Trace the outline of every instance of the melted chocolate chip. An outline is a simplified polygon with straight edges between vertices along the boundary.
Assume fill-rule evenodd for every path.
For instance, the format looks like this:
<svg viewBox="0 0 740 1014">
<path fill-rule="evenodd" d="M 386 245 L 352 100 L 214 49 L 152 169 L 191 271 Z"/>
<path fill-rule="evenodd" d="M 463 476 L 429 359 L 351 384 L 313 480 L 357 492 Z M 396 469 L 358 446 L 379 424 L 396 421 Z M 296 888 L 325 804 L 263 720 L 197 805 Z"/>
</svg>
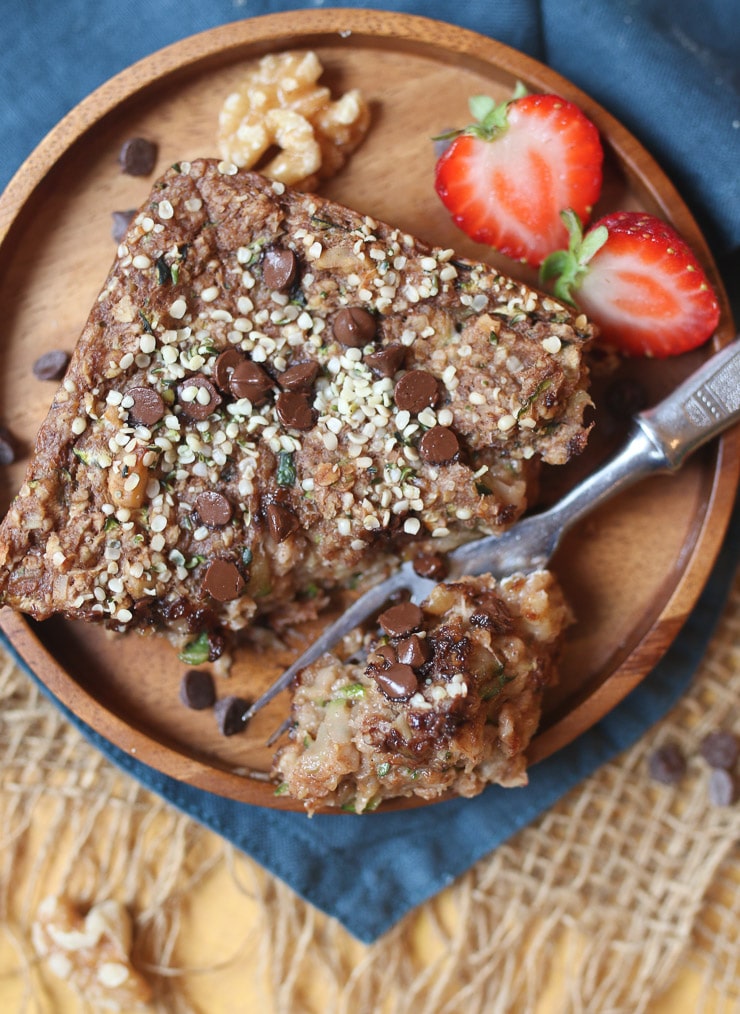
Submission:
<svg viewBox="0 0 740 1014">
<path fill-rule="evenodd" d="M 152 142 L 142 137 L 134 137 L 124 143 L 119 154 L 119 162 L 122 172 L 135 176 L 143 176 L 148 175 L 153 171 L 157 156 L 157 146 Z"/>
<path fill-rule="evenodd" d="M 235 348 L 229 348 L 220 353 L 215 362 L 213 369 L 213 379 L 222 392 L 227 394 L 231 393 L 230 383 L 233 372 L 237 366 L 246 361 L 242 353 Z"/>
<path fill-rule="evenodd" d="M 279 291 L 289 288 L 295 279 L 297 270 L 297 258 L 291 249 L 274 247 L 266 251 L 263 263 L 263 281 L 270 289 Z"/>
<path fill-rule="evenodd" d="M 195 710 L 204 710 L 213 706 L 216 697 L 213 678 L 210 673 L 199 670 L 190 670 L 183 676 L 180 686 L 180 700 L 189 708 Z"/>
<path fill-rule="evenodd" d="M 266 509 L 266 514 L 269 530 L 272 537 L 278 544 L 284 541 L 294 532 L 301 526 L 295 513 L 289 508 L 277 503 L 270 503 Z"/>
<path fill-rule="evenodd" d="M 400 663 L 396 663 L 383 670 L 376 670 L 372 674 L 378 687 L 386 697 L 396 700 L 402 700 L 410 697 L 418 690 L 418 681 L 416 675 L 410 665 Z"/>
<path fill-rule="evenodd" d="M 150 427 L 157 423 L 165 414 L 166 410 L 164 401 L 157 391 L 148 387 L 137 387 L 129 389 L 126 393 L 133 399 L 133 404 L 129 410 L 129 416 L 132 421 Z"/>
<path fill-rule="evenodd" d="M 439 399 L 440 392 L 437 380 L 432 374 L 422 370 L 412 370 L 404 375 L 395 385 L 394 394 L 395 403 L 399 410 L 406 410 L 413 414 L 417 414 L 427 407 L 433 407 Z"/>
<path fill-rule="evenodd" d="M 361 348 L 374 340 L 377 328 L 376 319 L 370 312 L 361 307 L 348 307 L 339 311 L 334 319 L 333 326 L 333 334 L 337 341 L 343 346 Z"/>
<path fill-rule="evenodd" d="M 310 391 L 317 378 L 319 371 L 318 363 L 312 361 L 310 362 L 300 363 L 290 367 L 281 374 L 278 379 L 280 385 L 283 390 L 292 391 L 300 391 L 305 392 Z"/>
<path fill-rule="evenodd" d="M 35 378 L 42 381 L 57 381 L 61 379 L 65 373 L 70 360 L 70 354 L 63 350 L 52 350 L 41 355 L 33 364 L 32 371 Z"/>
<path fill-rule="evenodd" d="M 307 395 L 301 392 L 285 391 L 279 394 L 276 403 L 276 413 L 281 422 L 285 427 L 303 431 L 312 430 L 316 420 L 316 414 Z"/>
<path fill-rule="evenodd" d="M 220 559 L 215 559 L 208 566 L 203 579 L 203 590 L 218 602 L 226 602 L 235 599 L 241 595 L 245 586 L 244 580 L 237 566 L 231 561 Z"/>
<path fill-rule="evenodd" d="M 385 633 L 390 637 L 404 637 L 410 634 L 421 626 L 423 621 L 423 614 L 421 609 L 416 605 L 410 602 L 404 602 L 386 609 L 379 617 L 378 621 Z"/>
<path fill-rule="evenodd" d="M 479 596 L 470 619 L 472 625 L 490 630 L 496 634 L 508 633 L 513 627 L 513 621 L 510 613 L 504 601 L 499 598 L 494 593 Z"/>
<path fill-rule="evenodd" d="M 403 363 L 405 356 L 405 350 L 402 345 L 392 344 L 364 357 L 364 364 L 377 376 L 385 378 L 393 377 Z"/>
<path fill-rule="evenodd" d="M 719 730 L 708 734 L 702 739 L 699 749 L 702 757 L 712 768 L 729 770 L 733 768 L 737 762 L 740 751 L 740 745 L 736 736 L 732 732 Z"/>
<path fill-rule="evenodd" d="M 230 384 L 231 393 L 238 399 L 247 398 L 255 407 L 264 404 L 267 400 L 274 386 L 271 378 L 261 366 L 247 359 L 242 359 L 242 362 L 236 365 L 231 373 Z"/>
<path fill-rule="evenodd" d="M 423 434 L 418 446 L 419 452 L 424 460 L 433 465 L 442 465 L 453 461 L 459 453 L 459 441 L 453 430 L 442 426 L 434 426 Z"/>
<path fill-rule="evenodd" d="M 412 634 L 411 636 L 400 641 L 397 647 L 398 661 L 405 664 L 410 665 L 413 669 L 417 669 L 424 665 L 431 658 L 431 649 L 427 640 L 421 638 L 416 634 Z"/>
<path fill-rule="evenodd" d="M 195 500 L 194 507 L 201 521 L 209 527 L 220 527 L 226 525 L 231 520 L 233 512 L 232 505 L 226 497 L 216 491 L 209 490 L 199 493 Z"/>
<path fill-rule="evenodd" d="M 448 574 L 448 565 L 444 558 L 436 554 L 421 554 L 414 559 L 413 564 L 414 571 L 420 576 L 432 580 L 441 580 Z"/>
<path fill-rule="evenodd" d="M 235 695 L 231 695 L 217 702 L 214 709 L 219 730 L 223 736 L 229 736 L 239 733 L 246 727 L 247 723 L 245 716 L 250 705 L 248 701 Z"/>
<path fill-rule="evenodd" d="M 205 376 L 197 375 L 188 378 L 182 382 L 178 388 L 178 399 L 184 414 L 195 420 L 205 420 L 221 403 L 221 398 L 214 386 Z M 196 388 L 195 398 L 190 396 L 192 387 Z"/>
<path fill-rule="evenodd" d="M 136 213 L 134 209 L 112 212 L 111 236 L 116 243 L 121 243 L 127 234 L 129 226 Z"/>
</svg>

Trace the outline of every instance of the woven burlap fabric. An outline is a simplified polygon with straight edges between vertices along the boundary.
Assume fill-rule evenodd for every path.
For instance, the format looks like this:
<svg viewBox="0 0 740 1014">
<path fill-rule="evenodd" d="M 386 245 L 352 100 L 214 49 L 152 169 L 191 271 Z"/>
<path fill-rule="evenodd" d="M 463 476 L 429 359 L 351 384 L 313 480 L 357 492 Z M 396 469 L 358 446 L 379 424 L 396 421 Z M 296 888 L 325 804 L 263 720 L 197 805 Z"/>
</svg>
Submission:
<svg viewBox="0 0 740 1014">
<path fill-rule="evenodd" d="M 210 1012 L 231 1009 L 218 1000 L 219 990 L 266 981 L 264 1012 L 370 1014 L 494 1014 L 498 1012 L 646 1012 L 690 962 L 705 987 L 698 1011 L 740 1010 L 740 804 L 718 808 L 707 799 L 708 769 L 697 750 L 703 734 L 720 727 L 740 732 L 740 584 L 738 580 L 694 683 L 679 705 L 634 747 L 581 784 L 553 808 L 373 945 L 364 946 L 247 858 L 116 770 L 74 730 L 25 674 L 6 658 L 0 672 L 0 915 L 4 930 L 0 996 L 12 995 L 19 1011 L 54 1012 L 54 982 L 32 954 L 30 928 L 39 900 L 49 893 L 64 893 L 84 906 L 111 896 L 125 903 L 136 919 L 134 958 L 153 984 L 156 1000 L 151 1010 Z M 235 900 L 249 909 L 250 932 L 217 960 L 193 961 L 183 940 L 193 931 L 188 912 L 193 894 L 213 876 L 228 876 Z M 647 775 L 647 756 L 669 739 L 680 744 L 689 759 L 688 774 L 676 788 L 657 785 Z M 568 972 L 543 1006 L 542 987 L 554 966 Z"/>
</svg>

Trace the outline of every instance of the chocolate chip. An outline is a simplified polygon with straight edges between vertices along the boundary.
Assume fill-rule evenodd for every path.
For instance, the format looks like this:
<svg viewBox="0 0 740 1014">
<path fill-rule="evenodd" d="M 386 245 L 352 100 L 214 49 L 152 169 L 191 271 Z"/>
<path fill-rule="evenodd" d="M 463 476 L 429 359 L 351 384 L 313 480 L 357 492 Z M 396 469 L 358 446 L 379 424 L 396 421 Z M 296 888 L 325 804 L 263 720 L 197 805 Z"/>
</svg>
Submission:
<svg viewBox="0 0 740 1014">
<path fill-rule="evenodd" d="M 420 576 L 432 580 L 441 580 L 448 574 L 448 566 L 446 560 L 442 557 L 436 554 L 421 554 L 414 559 L 413 564 L 414 571 Z"/>
<path fill-rule="evenodd" d="M 605 405 L 610 414 L 617 420 L 623 420 L 628 419 L 638 412 L 647 407 L 649 401 L 646 389 L 641 383 L 633 378 L 623 377 L 610 384 L 605 393 Z"/>
<path fill-rule="evenodd" d="M 413 695 L 418 688 L 418 681 L 416 675 L 410 665 L 399 663 L 391 665 L 388 669 L 374 671 L 372 674 L 378 687 L 386 697 L 398 700 L 406 699 Z"/>
<path fill-rule="evenodd" d="M 136 387 L 128 390 L 126 394 L 133 399 L 133 404 L 129 410 L 130 419 L 147 427 L 151 427 L 165 415 L 166 409 L 164 401 L 158 392 L 152 388 L 146 387 Z"/>
<path fill-rule="evenodd" d="M 285 427 L 303 431 L 312 429 L 316 420 L 316 414 L 307 395 L 301 392 L 285 391 L 279 394 L 276 403 L 276 413 L 281 422 Z"/>
<path fill-rule="evenodd" d="M 439 386 L 436 378 L 428 372 L 423 370 L 412 370 L 404 375 L 395 385 L 394 394 L 395 403 L 399 410 L 406 410 L 413 414 L 417 414 L 427 407 L 433 407 L 439 399 Z"/>
<path fill-rule="evenodd" d="M 655 780 L 667 785 L 677 784 L 683 777 L 686 771 L 686 760 L 680 747 L 674 743 L 668 743 L 655 750 L 651 755 L 648 762 L 650 776 Z"/>
<path fill-rule="evenodd" d="M 198 494 L 194 502 L 195 509 L 201 521 L 209 527 L 220 527 L 226 525 L 231 520 L 233 512 L 232 505 L 226 497 L 216 491 L 208 490 Z"/>
<path fill-rule="evenodd" d="M 245 716 L 250 705 L 248 701 L 235 695 L 231 695 L 217 702 L 214 709 L 219 730 L 223 736 L 229 736 L 239 733 L 246 727 L 247 723 Z"/>
<path fill-rule="evenodd" d="M 397 648 L 398 658 L 399 662 L 409 665 L 414 669 L 417 669 L 424 665 L 431 658 L 431 649 L 427 640 L 421 638 L 416 634 L 412 634 L 411 636 L 399 642 Z"/>
<path fill-rule="evenodd" d="M 455 459 L 459 452 L 459 441 L 453 430 L 443 426 L 435 426 L 425 432 L 419 442 L 418 450 L 422 457 L 430 464 L 439 465 L 447 464 Z"/>
<path fill-rule="evenodd" d="M 15 441 L 9 430 L 0 424 L 0 465 L 5 466 L 12 464 L 16 459 Z"/>
<path fill-rule="evenodd" d="M 299 520 L 293 511 L 289 508 L 277 503 L 272 503 L 267 506 L 266 513 L 269 531 L 272 537 L 277 543 L 281 543 L 287 539 L 293 532 L 297 531 L 300 526 Z"/>
<path fill-rule="evenodd" d="M 152 142 L 142 137 L 134 137 L 124 143 L 119 154 L 119 163 L 122 171 L 128 175 L 137 176 L 144 176 L 149 174 L 153 171 L 157 156 L 157 146 Z"/>
<path fill-rule="evenodd" d="M 406 352 L 402 345 L 392 344 L 364 357 L 364 363 L 374 374 L 380 377 L 393 377 L 403 363 Z"/>
<path fill-rule="evenodd" d="M 728 771 L 722 768 L 715 768 L 710 772 L 708 791 L 709 800 L 713 805 L 720 806 L 728 806 L 735 802 L 737 791 L 737 785 L 734 776 Z"/>
<path fill-rule="evenodd" d="M 333 326 L 333 334 L 337 341 L 343 346 L 361 348 L 374 340 L 377 329 L 376 319 L 370 312 L 361 307 L 349 307 L 339 311 L 334 319 Z"/>
<path fill-rule="evenodd" d="M 385 633 L 391 637 L 405 637 L 421 626 L 423 621 L 423 614 L 421 609 L 416 605 L 410 602 L 404 602 L 386 609 L 379 617 L 378 621 Z"/>
<path fill-rule="evenodd" d="M 112 237 L 116 243 L 121 243 L 126 235 L 130 224 L 137 211 L 133 209 L 128 210 L 112 212 L 112 220 L 111 233 Z"/>
<path fill-rule="evenodd" d="M 270 289 L 279 291 L 289 288 L 295 279 L 297 270 L 297 257 L 290 249 L 274 247 L 266 251 L 263 263 L 263 281 Z"/>
<path fill-rule="evenodd" d="M 41 381 L 59 381 L 65 373 L 70 360 L 70 354 L 63 350 L 52 350 L 41 355 L 33 364 L 32 371 L 35 378 Z"/>
<path fill-rule="evenodd" d="M 274 385 L 272 379 L 261 366 L 247 359 L 242 359 L 241 363 L 235 365 L 230 377 L 230 389 L 235 398 L 247 398 L 255 407 L 264 404 L 268 399 Z"/>
<path fill-rule="evenodd" d="M 183 413 L 195 420 L 204 420 L 220 405 L 222 399 L 211 382 L 205 376 L 197 375 L 188 378 L 181 383 L 178 389 L 178 397 Z M 191 388 L 196 388 L 195 396 L 191 397 Z"/>
<path fill-rule="evenodd" d="M 208 565 L 203 580 L 203 590 L 217 601 L 222 602 L 232 601 L 241 595 L 245 586 L 244 580 L 238 568 L 233 562 L 222 559 L 215 559 Z"/>
<path fill-rule="evenodd" d="M 398 660 L 396 651 L 391 644 L 382 644 L 373 650 L 372 655 L 378 657 L 381 665 L 386 664 L 395 664 Z"/>
<path fill-rule="evenodd" d="M 229 348 L 219 354 L 214 364 L 213 371 L 213 378 L 220 390 L 227 394 L 231 393 L 230 381 L 235 368 L 245 361 L 244 355 L 235 348 Z"/>
<path fill-rule="evenodd" d="M 216 697 L 213 678 L 210 673 L 199 670 L 190 670 L 183 676 L 180 686 L 180 700 L 189 708 L 195 710 L 204 710 L 213 706 Z"/>
<path fill-rule="evenodd" d="M 319 372 L 319 368 L 318 363 L 312 361 L 297 364 L 288 368 L 278 378 L 279 384 L 284 390 L 293 391 L 301 391 L 305 392 L 310 390 L 315 382 Z"/>
<path fill-rule="evenodd" d="M 730 770 L 736 765 L 740 751 L 740 745 L 736 736 L 727 731 L 718 730 L 705 736 L 701 742 L 699 749 L 701 755 L 712 768 Z"/>
</svg>

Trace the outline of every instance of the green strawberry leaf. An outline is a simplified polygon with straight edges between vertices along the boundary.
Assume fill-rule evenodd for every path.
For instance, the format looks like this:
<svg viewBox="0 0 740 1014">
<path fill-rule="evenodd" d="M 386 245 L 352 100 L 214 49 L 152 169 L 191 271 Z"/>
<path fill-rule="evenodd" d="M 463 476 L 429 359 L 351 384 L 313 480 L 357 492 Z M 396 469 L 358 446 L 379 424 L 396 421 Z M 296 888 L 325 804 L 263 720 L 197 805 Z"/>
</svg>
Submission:
<svg viewBox="0 0 740 1014">
<path fill-rule="evenodd" d="M 557 298 L 577 308 L 573 293 L 579 286 L 588 269 L 588 263 L 608 239 L 608 229 L 603 225 L 584 234 L 580 218 L 570 209 L 565 209 L 560 216 L 569 233 L 569 244 L 567 249 L 555 251 L 546 258 L 540 267 L 540 280 L 544 282 L 555 280 L 551 290 Z"/>
<path fill-rule="evenodd" d="M 584 266 L 589 262 L 597 251 L 603 247 L 608 238 L 608 230 L 605 225 L 601 225 L 587 233 L 581 246 L 579 262 Z"/>
<path fill-rule="evenodd" d="M 488 96 L 484 95 L 477 95 L 470 98 L 469 103 L 469 109 L 474 120 L 481 124 L 485 121 L 496 108 L 495 100 Z"/>
<path fill-rule="evenodd" d="M 508 125 L 507 113 L 511 103 L 529 94 L 526 88 L 521 82 L 517 83 L 511 98 L 499 103 L 489 96 L 480 94 L 470 97 L 468 105 L 474 122 L 464 128 L 451 130 L 433 137 L 434 141 L 450 140 L 466 134 L 488 141 L 493 140 L 507 129 Z"/>
</svg>

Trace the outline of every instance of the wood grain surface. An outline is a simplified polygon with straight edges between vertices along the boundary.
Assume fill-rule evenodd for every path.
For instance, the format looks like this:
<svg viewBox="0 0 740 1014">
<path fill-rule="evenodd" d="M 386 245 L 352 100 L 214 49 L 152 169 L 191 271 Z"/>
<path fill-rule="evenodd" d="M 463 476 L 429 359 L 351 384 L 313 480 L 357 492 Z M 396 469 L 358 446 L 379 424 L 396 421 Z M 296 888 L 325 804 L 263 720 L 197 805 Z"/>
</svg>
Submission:
<svg viewBox="0 0 740 1014">
<path fill-rule="evenodd" d="M 317 10 L 266 16 L 217 28 L 156 53 L 103 85 L 57 126 L 18 172 L 0 201 L 0 294 L 3 316 L 0 416 L 21 444 L 21 459 L 0 477 L 0 504 L 4 511 L 20 482 L 35 435 L 52 399 L 54 386 L 33 379 L 32 364 L 42 351 L 73 347 L 115 255 L 110 213 L 140 205 L 152 182 L 124 175 L 117 164 L 120 145 L 131 136 L 147 136 L 160 146 L 155 175 L 177 160 L 215 155 L 218 110 L 250 61 L 268 52 L 314 48 L 326 68 L 325 81 L 337 92 L 358 86 L 373 108 L 370 133 L 348 165 L 321 193 L 433 242 L 491 262 L 532 284 L 532 273 L 468 241 L 454 226 L 433 192 L 434 133 L 467 121 L 468 96 L 482 92 L 504 99 L 518 79 L 534 90 L 554 91 L 578 103 L 600 129 L 606 148 L 605 187 L 597 212 L 639 207 L 671 221 L 701 258 L 723 301 L 723 318 L 713 347 L 729 342 L 734 332 L 727 302 L 705 241 L 681 198 L 651 157 L 619 123 L 571 84 L 538 63 L 494 41 L 447 24 L 381 11 Z M 672 642 L 707 581 L 730 516 L 740 467 L 740 436 L 734 431 L 696 456 L 677 476 L 651 478 L 602 508 L 566 539 L 553 564 L 577 614 L 563 660 L 561 685 L 548 694 L 542 727 L 530 750 L 532 761 L 547 757 L 597 721 L 643 679 Z M 267 806 L 292 807 L 264 780 L 271 759 L 263 740 L 285 715 L 285 697 L 265 710 L 243 735 L 223 738 L 209 713 L 190 712 L 177 702 L 183 666 L 165 638 L 111 635 L 95 627 L 55 620 L 39 625 L 3 609 L 0 624 L 32 669 L 68 708 L 122 749 L 175 778 L 227 796 Z M 282 644 L 244 646 L 236 654 L 232 677 L 218 691 L 251 697 L 276 677 L 316 632 L 309 624 Z M 543 500 L 553 499 L 619 443 L 625 427 L 600 407 L 604 392 L 596 379 L 597 430 L 584 458 L 545 477 Z M 654 401 L 669 390 L 712 350 L 708 348 L 672 361 L 625 364 L 622 373 L 638 378 Z"/>
</svg>

